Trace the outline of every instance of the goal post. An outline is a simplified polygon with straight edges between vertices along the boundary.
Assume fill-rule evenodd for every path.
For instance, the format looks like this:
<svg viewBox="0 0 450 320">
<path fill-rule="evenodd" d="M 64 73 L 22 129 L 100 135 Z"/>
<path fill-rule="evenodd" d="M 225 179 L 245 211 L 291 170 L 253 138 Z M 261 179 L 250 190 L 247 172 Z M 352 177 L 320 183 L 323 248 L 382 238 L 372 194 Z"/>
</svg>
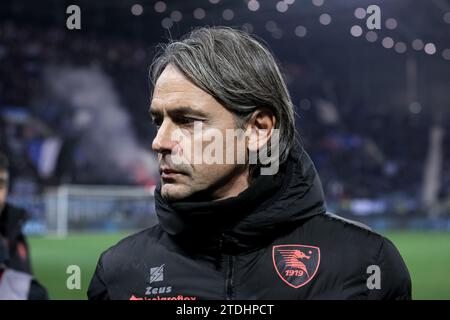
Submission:
<svg viewBox="0 0 450 320">
<path fill-rule="evenodd" d="M 47 191 L 45 196 L 46 206 L 46 222 L 48 234 L 60 237 L 66 237 L 70 232 L 95 231 L 114 231 L 136 229 L 143 229 L 156 223 L 156 218 L 154 206 L 154 187 L 150 188 L 133 186 L 110 186 L 88 185 L 62 185 Z"/>
</svg>

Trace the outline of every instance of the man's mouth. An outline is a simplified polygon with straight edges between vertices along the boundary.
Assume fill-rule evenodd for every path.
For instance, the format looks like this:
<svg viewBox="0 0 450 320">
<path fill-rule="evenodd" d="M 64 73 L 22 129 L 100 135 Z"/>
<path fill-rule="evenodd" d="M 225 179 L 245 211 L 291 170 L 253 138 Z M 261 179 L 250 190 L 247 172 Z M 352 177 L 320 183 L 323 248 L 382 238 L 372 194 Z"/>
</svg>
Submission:
<svg viewBox="0 0 450 320">
<path fill-rule="evenodd" d="M 175 179 L 178 175 L 182 175 L 183 173 L 167 167 L 161 167 L 160 170 L 161 178 L 164 180 L 171 180 Z"/>
</svg>

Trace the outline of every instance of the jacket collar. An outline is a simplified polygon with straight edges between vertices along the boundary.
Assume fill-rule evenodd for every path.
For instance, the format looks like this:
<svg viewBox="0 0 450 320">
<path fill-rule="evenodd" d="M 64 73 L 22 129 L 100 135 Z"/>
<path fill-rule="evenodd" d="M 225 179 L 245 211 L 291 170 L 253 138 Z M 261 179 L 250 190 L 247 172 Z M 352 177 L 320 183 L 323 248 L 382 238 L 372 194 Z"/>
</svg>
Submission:
<svg viewBox="0 0 450 320">
<path fill-rule="evenodd" d="M 247 189 L 235 197 L 217 201 L 195 201 L 167 202 L 161 196 L 159 183 L 155 191 L 156 211 L 160 225 L 168 234 L 186 246 L 199 251 L 203 249 L 234 253 L 267 245 L 279 236 L 292 230 L 309 217 L 326 212 L 323 193 L 320 180 L 311 160 L 305 151 L 301 148 L 296 152 L 292 152 L 277 174 L 257 177 Z"/>
</svg>

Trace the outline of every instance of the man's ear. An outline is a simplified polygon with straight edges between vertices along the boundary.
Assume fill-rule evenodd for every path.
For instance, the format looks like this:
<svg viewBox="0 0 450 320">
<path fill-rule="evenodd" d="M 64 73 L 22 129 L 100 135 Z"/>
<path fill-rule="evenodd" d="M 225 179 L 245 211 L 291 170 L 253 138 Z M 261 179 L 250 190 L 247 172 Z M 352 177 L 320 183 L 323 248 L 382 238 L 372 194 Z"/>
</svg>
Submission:
<svg viewBox="0 0 450 320">
<path fill-rule="evenodd" d="M 272 135 L 276 125 L 276 119 L 272 112 L 267 109 L 263 108 L 255 111 L 250 119 L 247 123 L 246 134 L 248 138 L 248 150 L 251 152 L 256 152 L 262 147 L 268 143 Z"/>
</svg>

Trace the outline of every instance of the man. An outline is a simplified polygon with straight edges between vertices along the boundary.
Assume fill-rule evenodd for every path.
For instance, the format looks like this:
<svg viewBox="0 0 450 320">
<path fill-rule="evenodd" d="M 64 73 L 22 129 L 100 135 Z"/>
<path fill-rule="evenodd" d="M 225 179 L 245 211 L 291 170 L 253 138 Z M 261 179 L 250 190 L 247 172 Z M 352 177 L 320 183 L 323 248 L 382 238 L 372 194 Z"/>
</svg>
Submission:
<svg viewBox="0 0 450 320">
<path fill-rule="evenodd" d="M 9 261 L 7 265 L 9 268 L 31 274 L 31 267 L 27 242 L 25 237 L 22 231 L 22 227 L 27 219 L 27 214 L 25 210 L 13 206 L 7 202 L 9 178 L 8 167 L 8 161 L 5 155 L 0 152 L 0 234 L 6 241 L 9 252 Z"/>
<path fill-rule="evenodd" d="M 152 146 L 159 156 L 161 179 L 155 191 L 156 210 L 160 224 L 126 238 L 102 254 L 88 290 L 89 299 L 137 299 L 141 300 L 194 299 L 409 299 L 411 295 L 410 278 L 405 264 L 394 246 L 390 241 L 360 225 L 327 213 L 320 181 L 313 164 L 306 153 L 295 141 L 293 106 L 283 79 L 272 55 L 263 45 L 246 33 L 225 27 L 198 28 L 179 41 L 174 41 L 165 47 L 152 66 L 153 91 L 150 112 L 158 130 Z M 210 161 L 239 155 L 236 145 L 218 138 L 227 136 L 228 129 L 243 130 L 231 139 L 245 145 L 244 162 Z"/>
</svg>

